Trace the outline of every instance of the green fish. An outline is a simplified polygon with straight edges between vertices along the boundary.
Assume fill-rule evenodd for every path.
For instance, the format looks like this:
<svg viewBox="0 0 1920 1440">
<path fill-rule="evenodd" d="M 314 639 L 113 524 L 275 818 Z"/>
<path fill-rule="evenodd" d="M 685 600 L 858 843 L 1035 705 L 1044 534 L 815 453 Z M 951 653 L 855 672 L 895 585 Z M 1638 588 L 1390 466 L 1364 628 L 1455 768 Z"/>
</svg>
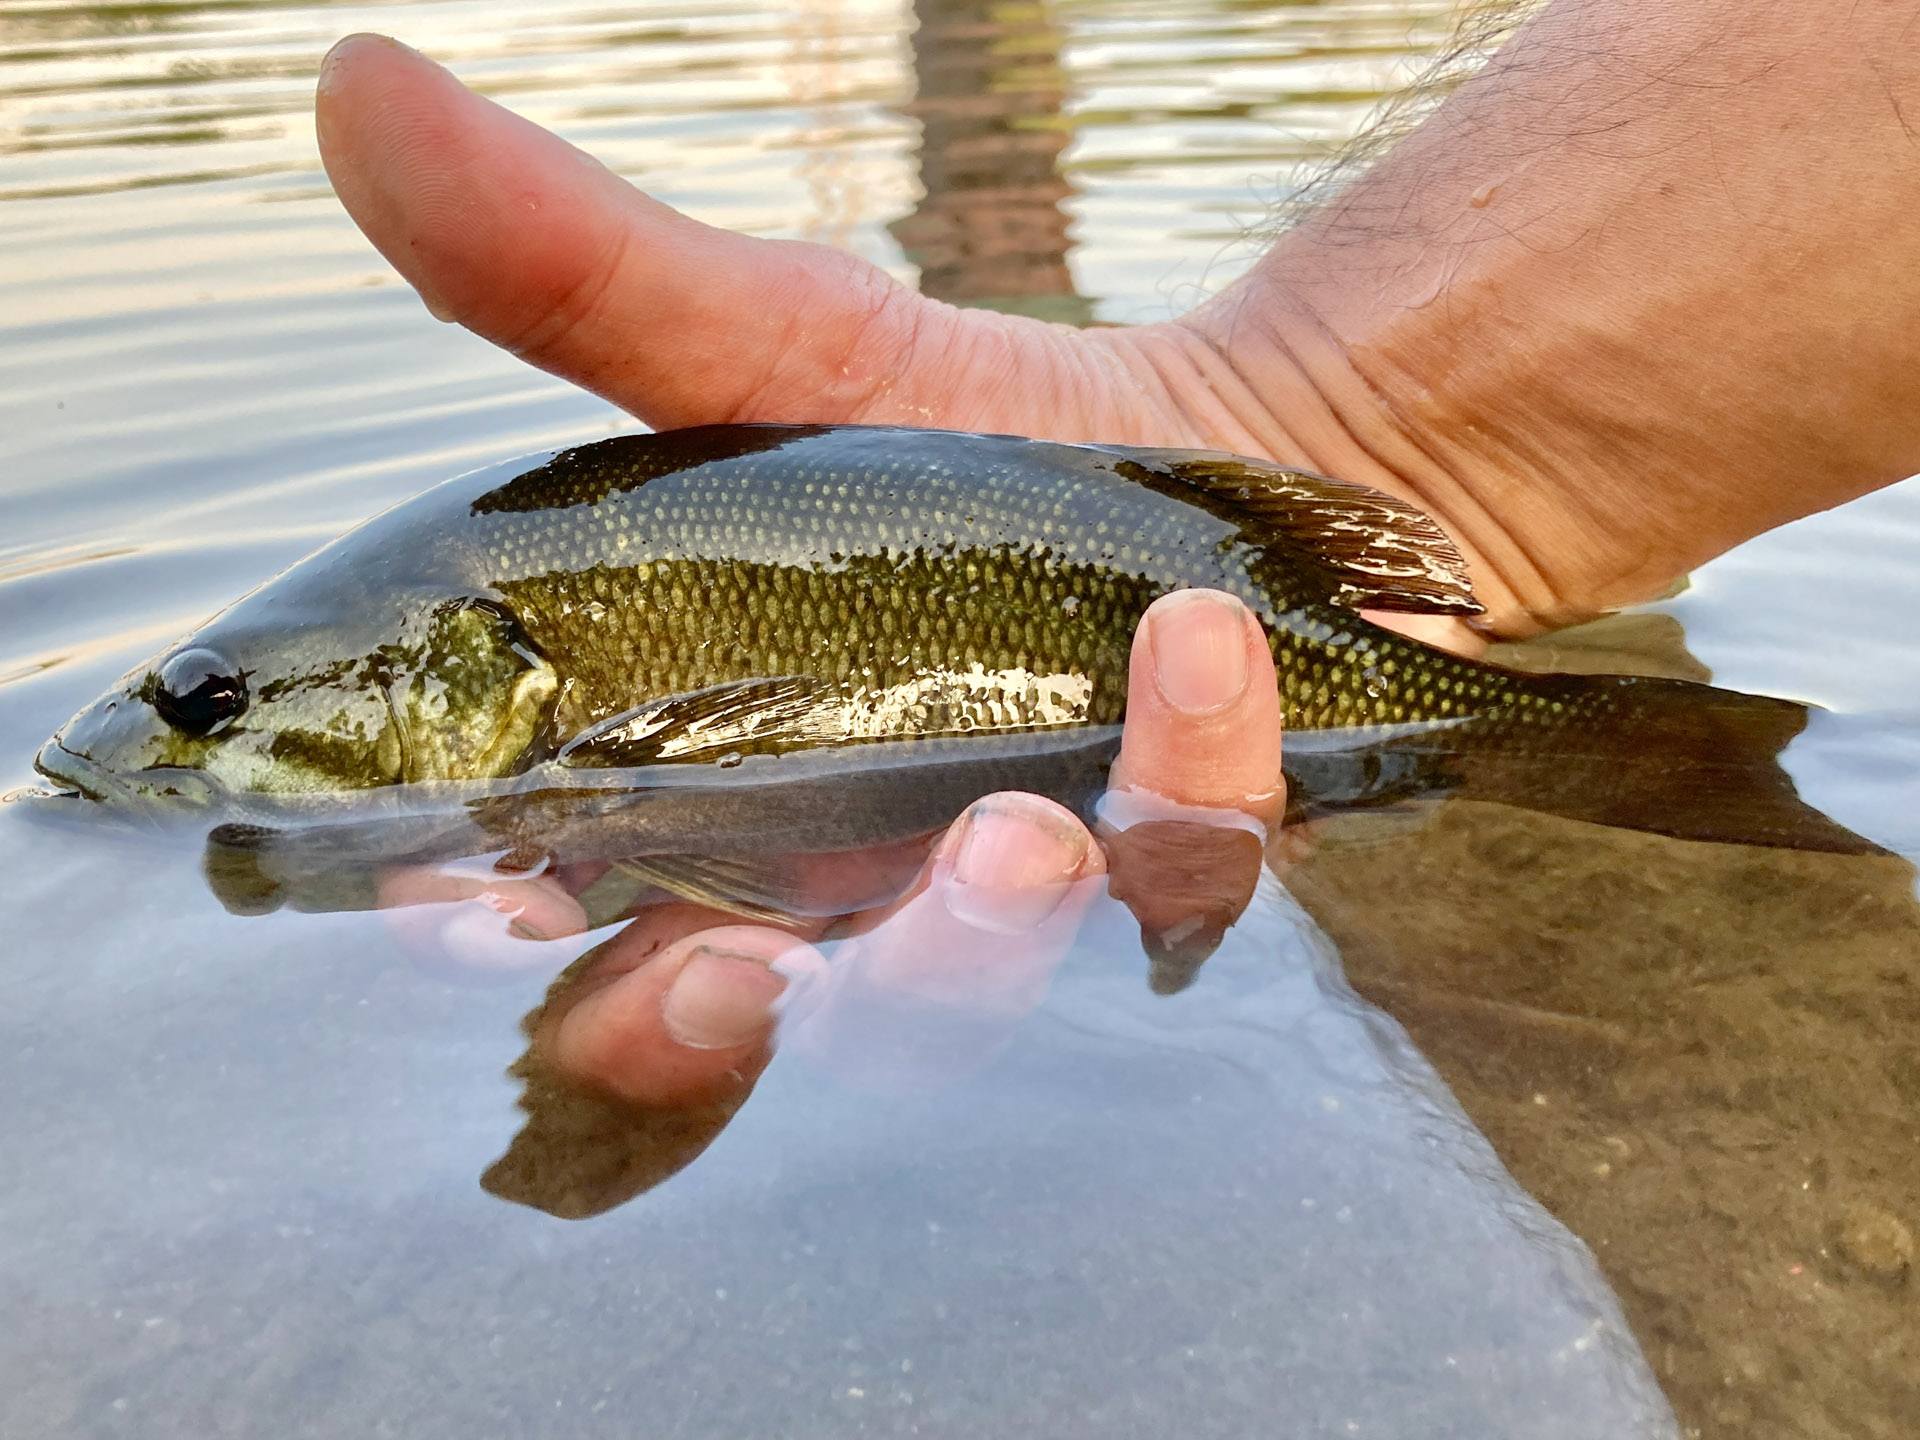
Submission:
<svg viewBox="0 0 1920 1440">
<path fill-rule="evenodd" d="M 260 588 L 90 705 L 44 746 L 36 768 L 65 790 L 123 806 L 156 804 L 223 816 L 232 844 L 325 824 L 397 855 L 502 843 L 560 859 L 594 852 L 653 858 L 669 889 L 751 911 L 752 885 L 714 857 L 855 846 L 937 827 L 979 793 L 1011 784 L 1082 802 L 1097 791 L 1125 709 L 1130 635 L 1150 602 L 1181 586 L 1213 586 L 1245 600 L 1273 637 L 1295 813 L 1454 792 L 1689 838 L 1855 851 L 1874 848 L 1799 802 L 1774 756 L 1806 720 L 1803 706 L 1659 678 L 1522 674 L 1442 653 L 1366 621 L 1360 609 L 1467 615 L 1478 612 L 1459 554 L 1431 520 L 1400 501 L 1339 480 L 1224 454 L 896 428 L 751 424 L 617 438 L 450 480 L 366 523 Z"/>
</svg>

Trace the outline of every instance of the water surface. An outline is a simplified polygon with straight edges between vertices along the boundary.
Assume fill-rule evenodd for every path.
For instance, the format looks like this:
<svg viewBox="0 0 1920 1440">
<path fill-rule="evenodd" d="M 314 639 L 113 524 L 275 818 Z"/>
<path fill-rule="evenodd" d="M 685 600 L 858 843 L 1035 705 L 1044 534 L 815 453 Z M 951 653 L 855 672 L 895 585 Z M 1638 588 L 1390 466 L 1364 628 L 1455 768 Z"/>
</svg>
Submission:
<svg viewBox="0 0 1920 1440">
<path fill-rule="evenodd" d="M 12 925 L 0 980 L 8 1165 L 0 1177 L 0 1429 L 10 1435 L 304 1435 L 1263 1434 L 1425 1436 L 1670 1435 L 1678 1422 L 1700 1435 L 1909 1435 L 1920 1412 L 1911 1269 L 1920 1202 L 1920 1090 L 1907 1041 L 1920 1014 L 1920 923 L 1906 864 L 1701 846 L 1456 804 L 1438 814 L 1333 822 L 1181 996 L 1152 995 L 1128 917 L 1104 902 L 1040 1010 L 987 1069 L 914 1086 L 862 1084 L 788 1054 L 704 1157 L 600 1218 L 565 1221 L 480 1188 L 518 1130 L 518 1026 L 566 955 L 492 985 L 415 964 L 378 914 L 229 916 L 200 883 L 197 853 L 0 816 Z M 1075 321 L 1162 319 L 1239 272 L 1267 206 L 1414 67 L 1444 29 L 1442 4 L 808 4 L 0 4 L 0 788 L 22 783 L 39 742 L 117 674 L 344 527 L 452 472 L 634 426 L 632 420 L 432 319 L 339 212 L 312 148 L 310 90 L 325 45 L 354 28 L 392 31 L 705 221 L 843 245 L 946 298 Z M 1807 797 L 1893 851 L 1920 855 L 1920 667 L 1908 618 L 1920 603 L 1920 494 L 1910 484 L 1762 539 L 1707 568 L 1666 611 L 1719 682 L 1830 706 L 1785 758 Z M 1621 641 L 1633 665 L 1673 663 L 1673 639 L 1641 629 Z"/>
</svg>

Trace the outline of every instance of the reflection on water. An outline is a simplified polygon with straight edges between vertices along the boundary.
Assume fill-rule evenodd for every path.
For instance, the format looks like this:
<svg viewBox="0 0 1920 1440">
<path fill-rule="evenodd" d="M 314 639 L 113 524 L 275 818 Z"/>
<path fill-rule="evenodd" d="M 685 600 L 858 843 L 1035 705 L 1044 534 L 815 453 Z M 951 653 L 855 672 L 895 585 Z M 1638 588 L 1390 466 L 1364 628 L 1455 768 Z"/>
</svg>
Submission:
<svg viewBox="0 0 1920 1440">
<path fill-rule="evenodd" d="M 1032 1015 L 1000 1024 L 997 1055 L 906 1078 L 836 1065 L 831 1042 L 793 1040 L 698 1161 L 593 1222 L 559 1222 L 485 1196 L 475 1183 L 575 1214 L 661 1178 L 662 1131 L 715 1117 L 649 1115 L 543 1081 L 522 1061 L 533 1131 L 498 1159 L 517 1122 L 500 1074 L 539 977 L 471 988 L 397 964 L 374 915 L 222 919 L 193 904 L 189 870 L 116 856 L 121 905 L 148 928 L 132 951 L 90 906 L 35 917 L 8 987 L 61 1044 L 11 1029 L 0 1072 L 16 1104 L 10 1143 L 34 1160 L 0 1249 L 9 1289 L 7 1433 L 242 1434 L 259 1415 L 308 1433 L 549 1434 L 839 1434 L 1249 1435 L 1281 1406 L 1310 1434 L 1667 1435 L 1660 1401 L 1586 1255 L 1515 1187 L 1394 1029 L 1346 993 L 1329 954 L 1270 883 L 1195 985 L 1176 997 L 1149 991 L 1128 916 L 1099 900 Z M 101 846 L 39 837 L 42 872 L 77 894 Z M 872 1006 L 856 1018 L 854 1061 L 872 1055 Z"/>
<path fill-rule="evenodd" d="M 1315 827 L 1286 883 L 1337 946 L 1352 984 L 1399 1020 L 1518 1180 L 1591 1246 L 1682 1420 L 1701 1435 L 1901 1433 L 1920 1406 L 1910 1288 L 1920 1205 L 1911 1027 L 1920 1010 L 1920 913 L 1912 861 L 1897 855 L 1841 857 L 1774 848 L 1695 844 L 1466 802 L 1424 817 L 1338 817 Z M 1806 791 L 1886 843 L 1920 855 L 1909 819 L 1919 774 L 1912 725 L 1816 716 L 1817 760 L 1791 765 Z M 1516 648 L 1505 659 L 1589 669 L 1698 671 L 1666 617 L 1625 617 Z M 1840 755 L 1873 766 L 1875 795 L 1836 784 L 1827 767 Z"/>
<path fill-rule="evenodd" d="M 1896 1434 L 1920 1409 L 1920 1354 L 1910 1312 L 1920 1166 L 1913 1128 L 1919 1096 L 1911 1040 L 1920 1012 L 1920 908 L 1906 861 L 1692 844 L 1569 824 L 1523 812 L 1461 804 L 1417 828 L 1333 823 L 1287 882 L 1336 943 L 1354 986 L 1401 1021 L 1518 1180 L 1593 1248 L 1653 1365 L 1685 1419 L 1716 1435 Z"/>
<path fill-rule="evenodd" d="M 1049 999 L 1060 969 L 1096 904 L 1103 910 L 1095 928 L 1119 919 L 1111 902 L 1123 902 L 1145 936 L 1178 935 L 1179 985 L 1154 985 L 1163 961 L 1148 966 L 1149 988 L 1162 995 L 1185 987 L 1252 901 L 1261 876 L 1260 845 L 1240 816 L 1222 815 L 1216 824 L 1148 820 L 1104 837 L 1112 883 L 1097 877 L 1015 898 L 961 884 L 946 844 L 930 855 L 925 842 L 811 857 L 808 911 L 829 923 L 789 918 L 797 942 L 771 964 L 787 986 L 779 996 L 779 1054 L 870 1095 L 925 1094 L 973 1080 L 999 1063 Z M 456 865 L 389 873 L 381 894 L 416 959 L 489 975 L 537 963 L 551 942 L 528 943 L 519 933 L 531 917 L 545 929 L 563 929 L 570 899 L 587 924 L 612 905 L 614 932 L 564 971 L 522 1025 L 530 1046 L 508 1072 L 521 1082 L 526 1124 L 481 1180 L 488 1192 L 572 1220 L 602 1214 L 671 1179 L 700 1156 L 749 1099 L 772 1053 L 763 1049 L 721 1076 L 688 1078 L 686 1059 L 663 1058 L 657 1029 L 631 1013 L 679 931 L 729 918 L 690 911 L 618 861 L 502 878 Z M 1194 886 L 1196 852 L 1227 858 Z M 611 1031 L 623 1037 L 617 1046 L 581 1038 Z M 1105 963 L 1133 948 L 1121 942 Z"/>
<path fill-rule="evenodd" d="M 918 89 L 907 110 L 922 122 L 918 174 L 925 194 L 911 215 L 893 223 L 892 232 L 920 273 L 920 287 L 927 295 L 958 303 L 987 303 L 1068 323 L 1086 323 L 1093 312 L 1075 290 L 1069 266 L 1069 218 L 1062 205 L 1074 191 L 1058 167 L 1070 135 L 1061 113 L 1066 83 L 1060 68 L 1061 28 L 1037 3 L 1022 10 L 981 0 L 919 0 L 915 6 L 914 65 Z"/>
<path fill-rule="evenodd" d="M 0 1182 L 0 1430 L 10 1436 L 328 1434 L 1263 1434 L 1284 1413 L 1302 1434 L 1498 1436 L 1672 1434 L 1650 1372 L 1698 1435 L 1904 1436 L 1914 1430 L 1915 1022 L 1920 919 L 1902 860 L 1685 843 L 1474 803 L 1324 819 L 1273 848 L 1300 907 L 1270 884 L 1199 972 L 1141 952 L 1141 894 L 1099 895 L 1039 1006 L 948 1076 L 881 1085 L 795 1038 L 753 1090 L 700 1115 L 644 1113 L 558 1079 L 519 1029 L 602 960 L 559 942 L 486 977 L 420 957 L 386 912 L 228 916 L 203 891 L 198 843 L 171 849 L 0 813 L 11 932 L 0 966 L 0 1126 L 11 1162 Z M 1067 0 L 1031 7 L 817 0 L 794 11 L 723 0 L 611 7 L 572 3 L 74 5 L 0 2 L 0 786 L 19 783 L 44 736 L 119 672 L 352 522 L 459 468 L 631 427 L 622 416 L 430 320 L 340 216 L 317 165 L 307 113 L 319 54 L 348 29 L 393 30 L 662 196 L 717 224 L 844 245 L 948 298 L 1079 320 L 1160 318 L 1245 263 L 1244 228 L 1438 40 L 1441 1 Z M 1909 487 L 1802 524 L 1712 566 L 1670 606 L 1723 683 L 1832 704 L 1785 755 L 1803 794 L 1890 850 L 1920 853 L 1912 636 L 1920 497 Z M 1643 618 L 1554 644 L 1552 665 L 1704 676 Z"/>
</svg>

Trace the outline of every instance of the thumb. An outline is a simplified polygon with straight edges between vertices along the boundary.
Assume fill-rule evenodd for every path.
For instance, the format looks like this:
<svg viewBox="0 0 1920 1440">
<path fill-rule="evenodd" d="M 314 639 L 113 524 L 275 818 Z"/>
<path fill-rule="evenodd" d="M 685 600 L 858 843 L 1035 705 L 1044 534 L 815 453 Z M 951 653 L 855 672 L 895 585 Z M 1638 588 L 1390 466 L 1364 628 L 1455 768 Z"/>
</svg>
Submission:
<svg viewBox="0 0 1920 1440">
<path fill-rule="evenodd" d="M 970 319 L 902 287 L 874 267 L 840 251 L 802 243 L 755 239 L 701 224 L 644 194 L 560 138 L 477 95 L 428 58 L 384 36 L 355 35 L 336 44 L 321 68 L 316 123 L 323 162 L 342 202 L 369 238 L 442 318 L 453 319 L 536 365 L 591 389 L 658 427 L 759 418 L 937 422 L 942 385 L 914 381 L 909 355 L 963 342 Z"/>
</svg>

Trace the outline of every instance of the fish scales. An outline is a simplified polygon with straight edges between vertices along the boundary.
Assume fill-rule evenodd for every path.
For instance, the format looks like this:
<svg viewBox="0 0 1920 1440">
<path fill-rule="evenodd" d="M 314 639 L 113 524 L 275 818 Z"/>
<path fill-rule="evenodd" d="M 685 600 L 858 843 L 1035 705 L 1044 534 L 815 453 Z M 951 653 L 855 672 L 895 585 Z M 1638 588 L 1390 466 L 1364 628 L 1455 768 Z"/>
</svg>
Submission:
<svg viewBox="0 0 1920 1440">
<path fill-rule="evenodd" d="M 1434 650 L 1366 619 L 1367 607 L 1462 614 L 1475 611 L 1458 553 L 1426 516 L 1359 486 L 1224 455 L 891 428 L 740 425 L 623 437 L 448 482 L 351 532 L 236 605 L 74 718 L 36 760 L 46 775 L 85 794 L 318 796 L 426 781 L 503 780 L 544 770 L 718 762 L 858 743 L 1040 733 L 1112 725 L 1124 714 L 1131 635 L 1152 600 L 1180 587 L 1214 587 L 1242 598 L 1269 633 L 1289 731 L 1342 731 L 1387 750 L 1351 773 L 1294 762 L 1295 790 L 1382 796 L 1462 788 L 1583 818 L 1653 826 L 1634 791 L 1684 782 L 1717 795 L 1713 815 L 1667 833 L 1753 835 L 1761 843 L 1858 844 L 1810 822 L 1772 758 L 1805 721 L 1802 707 L 1664 680 L 1520 674 Z"/>
<path fill-rule="evenodd" d="M 379 610 L 381 581 L 400 595 L 466 594 L 501 599 L 558 682 L 545 733 L 558 743 L 651 697 L 697 692 L 761 676 L 812 676 L 818 717 L 799 740 L 896 738 L 1116 721 L 1124 711 L 1130 634 L 1148 603 L 1175 588 L 1209 585 L 1242 598 L 1270 632 L 1287 726 L 1299 730 L 1463 720 L 1500 730 L 1510 716 L 1535 732 L 1564 717 L 1546 682 L 1460 661 L 1386 631 L 1326 597 L 1327 584 L 1254 519 L 1130 458 L 1156 453 L 944 432 L 775 426 L 726 427 L 604 442 L 562 454 L 500 482 L 491 474 L 454 481 L 372 522 L 261 593 L 302 614 L 366 595 L 368 612 Z M 379 771 L 373 735 L 379 704 L 354 696 L 352 734 L 283 724 L 268 759 L 342 770 Z M 257 697 L 328 697 L 365 685 L 372 660 L 343 664 L 339 648 L 368 648 L 360 635 L 255 686 Z M 172 737 L 165 765 L 191 765 L 212 748 L 200 737 Z M 245 602 L 214 625 L 250 645 Z M 743 753 L 785 742 L 738 734 Z M 1593 695 L 1564 719 L 1583 719 L 1607 698 Z"/>
<path fill-rule="evenodd" d="M 1072 719 L 1108 724 L 1124 710 L 1127 647 L 1136 618 L 1156 596 L 1184 586 L 1213 585 L 1248 602 L 1272 634 L 1287 724 L 1296 729 L 1398 724 L 1479 714 L 1498 701 L 1484 668 L 1476 676 L 1333 605 L 1292 602 L 1286 575 L 1240 534 L 1242 526 L 1136 484 L 1100 464 L 1111 457 L 1025 441 L 943 435 L 931 443 L 899 438 L 883 463 L 806 464 L 764 451 L 675 471 L 637 470 L 627 482 L 568 470 L 515 482 L 511 502 L 481 499 L 473 509 L 488 518 L 475 580 L 504 592 L 547 654 L 567 657 L 567 724 L 582 727 L 628 706 L 634 668 L 679 692 L 759 675 L 831 672 L 845 694 L 863 687 L 899 694 L 934 666 L 1055 674 L 1062 665 L 1088 673 L 1094 703 Z M 1056 721 L 997 717 L 991 688 L 961 729 Z M 952 450 L 971 440 L 973 464 L 955 465 Z M 752 643 L 772 623 L 777 644 Z M 915 448 L 945 452 L 916 463 Z"/>
</svg>

